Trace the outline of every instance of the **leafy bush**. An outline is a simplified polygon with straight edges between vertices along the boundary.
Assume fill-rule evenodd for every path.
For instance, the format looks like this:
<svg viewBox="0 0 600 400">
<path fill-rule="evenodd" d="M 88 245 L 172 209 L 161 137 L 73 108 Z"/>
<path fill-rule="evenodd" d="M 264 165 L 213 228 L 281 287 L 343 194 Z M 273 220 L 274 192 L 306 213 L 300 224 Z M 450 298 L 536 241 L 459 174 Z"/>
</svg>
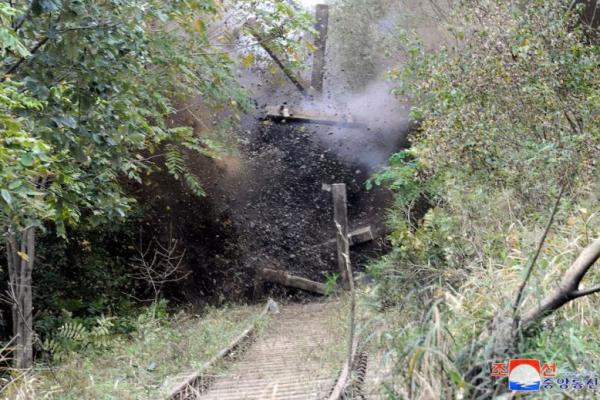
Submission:
<svg viewBox="0 0 600 400">
<path fill-rule="evenodd" d="M 597 111 L 600 107 L 599 45 L 590 42 L 574 2 L 542 0 L 527 2 L 461 0 L 448 13 L 447 30 L 454 40 L 436 50 L 427 49 L 419 39 L 406 32 L 402 36 L 408 64 L 390 73 L 398 83 L 397 95 L 413 103 L 413 117 L 421 121 L 419 130 L 413 135 L 411 153 L 399 153 L 372 182 L 388 185 L 395 192 L 396 204 L 390 211 L 392 253 L 370 266 L 378 278 L 380 304 L 396 305 L 385 312 L 402 313 L 402 327 L 389 326 L 387 347 L 397 367 L 391 389 L 402 398 L 454 398 L 470 390 L 467 373 L 474 364 L 490 362 L 480 359 L 479 348 L 489 346 L 487 328 L 494 317 L 510 311 L 530 259 L 540 239 L 561 187 L 565 188 L 556 217 L 526 289 L 522 308 L 534 307 L 556 283 L 581 249 L 600 234 L 593 222 L 598 218 L 600 123 Z M 597 332 L 590 328 L 597 324 L 598 296 L 581 298 L 547 318 L 536 331 L 527 332 L 519 342 L 518 355 L 551 359 L 589 369 L 600 360 Z M 415 198 L 428 198 L 428 211 L 414 219 Z M 597 268 L 586 279 L 596 283 L 600 275 Z"/>
<path fill-rule="evenodd" d="M 70 320 L 59 327 L 55 334 L 51 338 L 47 338 L 42 344 L 42 349 L 51 354 L 54 361 L 63 361 L 70 354 L 74 352 L 86 351 L 103 350 L 107 349 L 115 339 L 111 337 L 111 331 L 113 327 L 113 323 L 110 318 L 103 317 L 97 318 L 94 326 L 90 329 L 68 315 L 66 320 Z"/>
</svg>

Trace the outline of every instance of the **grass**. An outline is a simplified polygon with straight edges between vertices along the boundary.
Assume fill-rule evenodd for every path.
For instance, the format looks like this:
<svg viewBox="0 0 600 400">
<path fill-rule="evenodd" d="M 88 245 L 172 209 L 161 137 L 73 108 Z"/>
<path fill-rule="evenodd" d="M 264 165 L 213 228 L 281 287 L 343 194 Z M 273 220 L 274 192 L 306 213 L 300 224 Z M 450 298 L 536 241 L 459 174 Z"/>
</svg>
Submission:
<svg viewBox="0 0 600 400">
<path fill-rule="evenodd" d="M 506 251 L 499 253 L 485 252 L 477 263 L 465 267 L 469 274 L 457 285 L 448 284 L 441 277 L 438 284 L 427 288 L 421 295 L 416 288 L 407 289 L 398 284 L 392 287 L 400 302 L 387 304 L 380 291 L 374 299 L 382 305 L 382 310 L 373 310 L 371 318 L 385 322 L 380 330 L 378 346 L 384 350 L 394 365 L 394 373 L 388 383 L 397 394 L 389 398 L 433 399 L 459 398 L 465 390 L 464 372 L 471 362 L 479 362 L 476 351 L 469 346 L 482 338 L 488 323 L 497 312 L 510 309 L 518 286 L 523 281 L 523 270 L 539 236 L 541 228 L 532 224 L 512 223 L 501 232 L 506 238 Z M 593 295 L 575 300 L 545 319 L 539 330 L 524 338 L 517 351 L 519 357 L 555 361 L 560 370 L 598 371 L 600 356 L 600 342 L 598 333 L 600 296 Z M 589 213 L 592 205 L 585 207 L 569 207 L 562 212 L 561 217 L 553 226 L 527 288 L 523 310 L 535 306 L 546 293 L 557 285 L 562 275 L 587 243 L 599 234 L 600 213 Z M 600 281 L 600 269 L 597 264 L 589 273 L 583 284 L 590 286 Z M 529 398 L 563 398 L 561 391 L 542 391 Z M 592 398 L 596 393 L 570 390 L 566 393 L 576 398 Z M 401 275 L 406 267 L 400 263 L 390 266 L 392 274 Z M 471 348 L 472 353 L 464 352 Z"/>
<path fill-rule="evenodd" d="M 374 300 L 372 286 L 355 285 L 356 295 L 355 322 L 355 334 L 359 341 L 359 352 L 365 351 L 369 360 L 369 368 L 374 369 L 373 379 L 366 381 L 363 386 L 364 393 L 367 397 L 384 392 L 380 387 L 383 380 L 391 376 L 390 363 L 385 362 L 386 355 L 382 348 L 382 343 L 385 343 L 384 336 L 394 327 L 401 325 L 402 316 L 394 312 L 382 312 Z M 326 322 L 330 331 L 335 332 L 339 339 L 331 346 L 326 347 L 321 355 L 321 363 L 323 367 L 335 372 L 337 377 L 347 362 L 348 353 L 349 323 L 351 304 L 351 296 L 348 292 L 335 293 L 339 305 Z"/>
<path fill-rule="evenodd" d="M 102 353 L 74 354 L 59 366 L 38 365 L 31 374 L 22 377 L 19 384 L 14 384 L 5 389 L 2 395 L 7 399 L 62 399 L 66 400 L 101 399 L 152 399 L 163 398 L 168 388 L 186 373 L 198 369 L 221 349 L 225 347 L 251 323 L 261 311 L 262 306 L 237 306 L 218 309 L 211 309 L 201 316 L 180 313 L 165 322 L 152 318 L 141 323 L 135 338 L 127 340 L 115 340 L 111 345 L 110 349 Z M 264 324 L 259 322 L 259 333 Z"/>
<path fill-rule="evenodd" d="M 341 370 L 347 357 L 347 351 L 349 331 L 348 320 L 349 322 L 350 298 L 347 293 L 338 293 L 333 295 L 338 303 L 333 312 L 328 315 L 325 322 L 328 331 L 335 332 L 339 339 L 331 345 L 324 348 L 320 356 L 320 362 L 324 370 L 335 371 L 336 375 Z"/>
</svg>

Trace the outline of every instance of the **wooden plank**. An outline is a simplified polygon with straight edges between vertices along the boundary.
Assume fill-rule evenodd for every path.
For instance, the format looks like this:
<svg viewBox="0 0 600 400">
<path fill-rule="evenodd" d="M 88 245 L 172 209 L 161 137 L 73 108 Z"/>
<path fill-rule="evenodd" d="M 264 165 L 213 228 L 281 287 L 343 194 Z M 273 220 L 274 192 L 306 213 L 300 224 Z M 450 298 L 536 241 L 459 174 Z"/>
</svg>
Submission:
<svg viewBox="0 0 600 400">
<path fill-rule="evenodd" d="M 290 68 L 286 66 L 284 62 L 278 57 L 274 49 L 269 44 L 269 40 L 261 35 L 260 30 L 255 20 L 252 19 L 247 21 L 245 25 L 249 33 L 254 37 L 275 63 L 301 93 L 306 94 L 307 92 L 307 85 L 301 81 L 301 79 L 296 76 Z"/>
<path fill-rule="evenodd" d="M 325 125 L 346 126 L 346 127 L 363 128 L 367 125 L 354 121 L 349 115 L 332 115 L 320 113 L 313 111 L 308 111 L 290 107 L 285 105 L 280 106 L 266 106 L 266 118 L 269 119 L 280 122 L 294 122 L 313 123 Z"/>
<path fill-rule="evenodd" d="M 317 93 L 321 94 L 323 90 L 323 85 L 325 69 L 325 63 L 326 47 L 328 31 L 329 6 L 322 4 L 316 5 L 315 24 L 314 28 L 317 32 L 314 43 L 316 50 L 313 55 L 313 64 L 311 80 L 311 86 Z"/>
<path fill-rule="evenodd" d="M 370 225 L 362 228 L 357 229 L 349 233 L 350 246 L 368 242 L 374 240 L 374 235 Z"/>
<path fill-rule="evenodd" d="M 288 274 L 286 272 L 269 268 L 263 268 L 261 271 L 261 275 L 264 280 L 271 282 L 312 292 L 323 295 L 327 294 L 326 284 L 317 282 L 304 278 Z"/>
<path fill-rule="evenodd" d="M 364 243 L 371 241 L 375 239 L 373 231 L 371 225 L 365 227 L 359 228 L 348 233 L 348 237 L 350 246 L 352 246 Z M 320 247 L 331 246 L 336 244 L 337 240 L 334 238 L 313 247 Z"/>
<path fill-rule="evenodd" d="M 350 242 L 348 238 L 347 196 L 346 193 L 346 185 L 343 183 L 336 183 L 331 185 L 331 190 L 334 208 L 334 221 L 336 232 L 337 249 L 338 259 L 338 270 L 339 268 L 343 288 L 349 291 L 350 287 L 349 279 L 350 261 Z"/>
</svg>

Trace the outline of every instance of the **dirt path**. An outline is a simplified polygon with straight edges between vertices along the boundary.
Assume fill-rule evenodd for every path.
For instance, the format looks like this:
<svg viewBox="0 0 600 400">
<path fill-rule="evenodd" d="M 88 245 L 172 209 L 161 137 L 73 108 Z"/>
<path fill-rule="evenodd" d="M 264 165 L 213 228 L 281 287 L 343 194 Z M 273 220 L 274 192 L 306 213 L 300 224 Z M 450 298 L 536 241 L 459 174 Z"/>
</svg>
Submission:
<svg viewBox="0 0 600 400">
<path fill-rule="evenodd" d="M 280 306 L 280 314 L 273 317 L 268 330 L 256 343 L 252 344 L 242 359 L 232 365 L 226 373 L 216 378 L 209 391 L 199 398 L 209 400 L 312 400 L 325 398 L 332 386 L 340 365 L 336 357 L 338 347 L 343 349 L 344 338 L 335 328 L 340 303 L 334 302 L 298 304 Z"/>
</svg>

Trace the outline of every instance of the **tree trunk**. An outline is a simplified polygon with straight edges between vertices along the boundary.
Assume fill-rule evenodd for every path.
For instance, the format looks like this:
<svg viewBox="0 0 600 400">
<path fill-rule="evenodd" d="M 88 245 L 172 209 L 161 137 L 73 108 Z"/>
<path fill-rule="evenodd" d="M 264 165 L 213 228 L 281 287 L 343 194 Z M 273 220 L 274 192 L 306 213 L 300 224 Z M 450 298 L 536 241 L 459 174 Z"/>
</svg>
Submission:
<svg viewBox="0 0 600 400">
<path fill-rule="evenodd" d="M 19 238 L 13 230 L 8 232 L 6 242 L 9 278 L 9 296 L 12 300 L 12 318 L 15 347 L 14 356 L 14 364 L 16 368 L 24 369 L 32 367 L 33 361 L 33 323 L 32 313 L 33 309 L 32 302 L 32 270 L 34 265 L 35 251 L 35 227 L 25 228 Z"/>
</svg>

